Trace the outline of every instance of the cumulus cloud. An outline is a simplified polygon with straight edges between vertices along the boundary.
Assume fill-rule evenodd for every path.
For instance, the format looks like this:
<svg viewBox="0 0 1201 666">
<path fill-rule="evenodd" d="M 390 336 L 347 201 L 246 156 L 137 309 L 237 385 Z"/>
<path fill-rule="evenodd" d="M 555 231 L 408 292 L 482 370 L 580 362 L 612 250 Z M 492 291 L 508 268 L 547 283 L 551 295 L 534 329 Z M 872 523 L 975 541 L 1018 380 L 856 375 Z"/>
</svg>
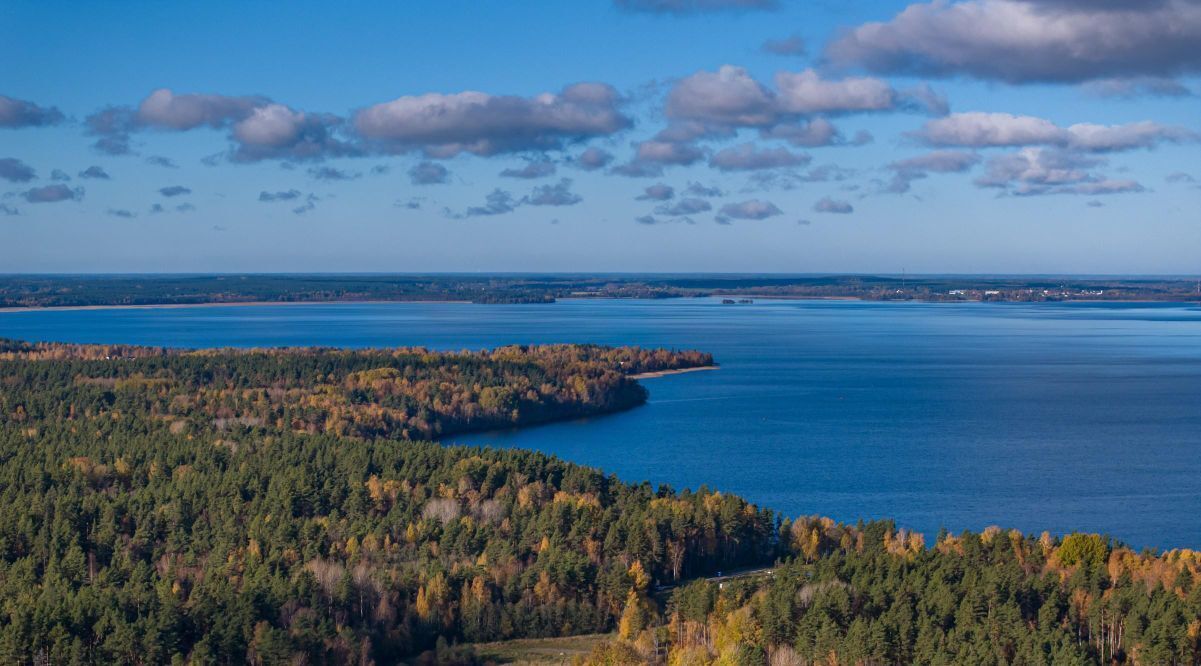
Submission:
<svg viewBox="0 0 1201 666">
<path fill-rule="evenodd" d="M 627 163 L 615 166 L 610 169 L 608 173 L 623 176 L 634 178 L 644 178 L 661 177 L 664 173 L 663 165 L 632 161 Z"/>
<path fill-rule="evenodd" d="M 166 168 L 178 168 L 178 165 L 170 158 L 163 156 L 149 156 L 144 160 L 149 164 Z"/>
<path fill-rule="evenodd" d="M 904 110 L 921 107 L 936 113 L 944 112 L 945 101 L 932 89 L 922 86 L 902 94 L 880 78 L 860 77 L 827 80 L 812 69 L 795 72 L 779 72 L 774 77 L 775 90 L 755 80 L 744 68 L 724 64 L 716 72 L 702 71 L 680 80 L 668 94 L 664 111 L 670 120 L 696 123 L 710 133 L 728 132 L 730 128 L 747 127 L 763 128 L 811 116 Z"/>
<path fill-rule="evenodd" d="M 109 155 L 124 155 L 132 153 L 131 143 L 128 135 L 118 135 L 114 136 L 101 136 L 91 146 L 97 151 Z"/>
<path fill-rule="evenodd" d="M 733 137 L 741 129 L 758 129 L 762 138 L 784 140 L 798 146 L 857 145 L 871 141 L 870 134 L 862 133 L 849 142 L 836 129 L 826 117 L 845 114 L 921 110 L 934 115 L 946 114 L 947 106 L 945 98 L 925 84 L 900 92 L 881 79 L 866 77 L 826 79 L 812 69 L 795 72 L 778 72 L 774 78 L 774 88 L 755 80 L 744 68 L 725 64 L 714 71 L 699 71 L 677 82 L 667 94 L 664 110 L 670 124 L 651 141 L 640 144 L 666 153 L 670 147 L 696 161 L 704 153 L 692 143 L 698 140 Z M 620 173 L 627 175 L 644 175 L 657 172 L 647 165 L 691 162 L 646 159 L 639 157 Z"/>
<path fill-rule="evenodd" d="M 127 219 L 131 219 L 137 217 L 136 213 L 126 209 L 116 209 L 110 208 L 105 212 L 111 216 Z"/>
<path fill-rule="evenodd" d="M 806 43 L 804 39 L 798 35 L 793 35 L 787 38 L 776 40 L 768 40 L 763 43 L 761 48 L 765 52 L 777 55 L 788 56 L 802 56 L 806 54 L 807 50 Z"/>
<path fill-rule="evenodd" d="M 563 178 L 558 183 L 542 185 L 535 188 L 531 194 L 523 198 L 521 203 L 537 206 L 565 206 L 579 204 L 583 198 L 570 190 L 572 179 Z"/>
<path fill-rule="evenodd" d="M 556 166 L 552 161 L 544 159 L 530 160 L 521 168 L 507 168 L 501 171 L 499 175 L 505 177 L 524 179 L 534 179 L 546 177 L 555 174 L 556 170 Z"/>
<path fill-rule="evenodd" d="M 927 177 L 929 173 L 961 173 L 970 169 L 980 161 L 980 156 L 974 153 L 955 151 L 937 151 L 928 154 L 893 162 L 887 167 L 893 171 L 893 177 L 887 188 L 888 192 L 899 193 L 908 192 L 913 181 Z"/>
<path fill-rule="evenodd" d="M 88 135 L 99 137 L 93 144 L 93 148 L 102 153 L 113 155 L 123 155 L 132 153 L 130 134 L 138 127 L 134 111 L 127 107 L 110 106 L 100 110 L 88 116 L 85 120 Z"/>
<path fill-rule="evenodd" d="M 230 96 L 215 94 L 178 94 L 165 87 L 151 92 L 136 108 L 117 106 L 108 107 L 89 116 L 86 121 L 90 134 L 100 137 L 93 147 L 110 154 L 126 154 L 131 152 L 131 135 L 139 130 L 187 131 L 199 128 L 228 129 L 233 146 L 228 157 L 235 161 L 250 162 L 268 159 L 303 160 L 357 154 L 357 147 L 335 136 L 344 122 L 334 115 L 298 111 L 260 96 Z"/>
<path fill-rule="evenodd" d="M 149 127 L 182 131 L 201 127 L 220 128 L 248 116 L 258 107 L 267 104 L 268 100 L 261 97 L 236 97 L 214 94 L 177 94 L 169 89 L 163 88 L 152 91 L 138 106 L 136 116 L 139 124 Z"/>
<path fill-rule="evenodd" d="M 718 186 L 707 186 L 697 182 L 689 182 L 684 191 L 685 193 L 693 196 L 708 197 L 720 197 L 725 194 Z"/>
<path fill-rule="evenodd" d="M 43 107 L 33 102 L 0 95 L 0 128 L 16 128 L 44 126 L 58 124 L 66 118 L 56 107 Z"/>
<path fill-rule="evenodd" d="M 651 140 L 637 143 L 635 161 L 643 163 L 666 165 L 690 165 L 704 158 L 704 151 L 698 147 L 690 144 L 666 141 Z"/>
<path fill-rule="evenodd" d="M 253 113 L 256 106 L 267 104 L 269 100 L 259 97 L 236 97 L 214 94 L 177 94 L 170 89 L 162 88 L 153 91 L 135 108 L 123 106 L 110 106 L 88 116 L 86 122 L 90 134 L 100 137 L 93 146 L 102 152 L 116 155 L 130 153 L 131 133 L 145 129 L 154 129 L 166 131 L 185 131 L 203 127 L 218 129 L 227 127 Z"/>
<path fill-rule="evenodd" d="M 792 152 L 784 148 L 764 149 L 760 150 L 752 143 L 748 142 L 724 149 L 713 155 L 708 162 L 711 167 L 724 171 L 741 171 L 770 169 L 801 166 L 807 164 L 812 160 L 811 156 Z"/>
<path fill-rule="evenodd" d="M 1029 116 L 1019 116 L 1006 113 L 966 112 L 931 120 L 910 135 L 928 144 L 940 146 L 981 147 L 1009 147 L 1043 145 L 1056 146 L 1092 152 L 1117 151 L 1152 147 L 1163 142 L 1180 142 L 1197 140 L 1197 134 L 1184 128 L 1163 125 L 1149 121 L 1110 126 L 1087 123 L 1080 123 L 1063 128 L 1045 119 Z"/>
<path fill-rule="evenodd" d="M 306 214 L 316 208 L 316 203 L 320 199 L 315 195 L 310 193 L 306 198 L 304 203 L 292 209 L 293 214 L 300 215 Z"/>
<path fill-rule="evenodd" d="M 621 98 L 613 87 L 600 83 L 580 83 L 565 87 L 559 94 L 545 93 L 532 97 L 498 96 L 472 91 L 446 95 L 434 93 L 404 97 L 368 107 L 355 114 L 354 125 L 360 134 L 383 149 L 393 152 L 423 151 L 431 156 L 446 157 L 465 152 L 484 156 L 508 152 L 557 149 L 569 143 L 613 134 L 632 125 L 631 119 L 620 112 Z"/>
<path fill-rule="evenodd" d="M 670 119 L 689 121 L 720 126 L 766 126 L 777 121 L 779 113 L 775 94 L 765 86 L 757 81 L 743 68 L 725 64 L 715 72 L 700 71 L 679 81 L 669 92 L 666 100 L 665 113 Z"/>
<path fill-rule="evenodd" d="M 188 187 L 177 185 L 172 186 L 161 187 L 158 191 L 161 195 L 168 198 L 186 195 L 190 194 L 193 191 Z"/>
<path fill-rule="evenodd" d="M 510 213 L 521 203 L 514 199 L 512 193 L 499 189 L 495 189 L 485 197 L 485 202 L 484 206 L 469 207 L 461 217 L 490 216 Z"/>
<path fill-rule="evenodd" d="M 33 168 L 16 158 L 0 158 L 0 178 L 12 182 L 21 183 L 28 182 L 36 178 L 36 172 Z"/>
<path fill-rule="evenodd" d="M 1128 150 L 1142 148 L 1151 148 L 1162 142 L 1175 143 L 1198 140 L 1198 134 L 1181 127 L 1165 126 L 1150 120 L 1122 125 L 1109 126 L 1087 123 L 1074 124 L 1068 127 L 1068 147 L 1081 150 L 1100 152 Z"/>
<path fill-rule="evenodd" d="M 818 117 L 810 120 L 791 121 L 760 129 L 760 136 L 765 139 L 772 139 L 783 140 L 799 147 L 817 147 L 839 145 L 862 145 L 870 142 L 872 138 L 870 134 L 862 130 L 849 140 L 844 137 L 831 122 L 824 118 Z"/>
<path fill-rule="evenodd" d="M 782 214 L 781 209 L 771 202 L 755 199 L 723 205 L 720 210 L 719 221 L 733 219 L 760 220 Z"/>
<path fill-rule="evenodd" d="M 761 10 L 775 10 L 779 5 L 778 0 L 614 0 L 614 4 L 620 9 L 631 12 L 670 14 L 680 16 L 719 12 L 737 12 Z"/>
<path fill-rule="evenodd" d="M 1011 146 L 1059 143 L 1065 138 L 1063 129 L 1045 119 L 1028 116 L 1017 116 L 1005 113 L 968 112 L 954 114 L 929 121 L 914 136 L 931 145 L 980 147 L 989 146 Z"/>
<path fill-rule="evenodd" d="M 257 201 L 264 202 L 291 201 L 299 198 L 303 195 L 299 190 L 292 189 L 285 191 L 279 191 L 275 192 L 261 191 Z"/>
<path fill-rule="evenodd" d="M 18 209 L 15 208 L 3 203 L 0 203 L 0 215 L 11 216 L 16 216 L 20 214 Z"/>
<path fill-rule="evenodd" d="M 778 88 L 781 108 L 787 112 L 806 115 L 879 111 L 891 110 L 897 108 L 899 95 L 890 85 L 881 80 L 867 77 L 849 78 L 841 80 L 825 80 L 810 68 L 799 73 L 783 72 L 777 74 L 775 81 Z"/>
<path fill-rule="evenodd" d="M 54 184 L 41 187 L 33 188 L 20 194 L 27 202 L 35 204 L 44 203 L 50 203 L 82 199 L 84 195 L 84 189 L 80 187 L 72 188 L 63 184 Z"/>
<path fill-rule="evenodd" d="M 665 201 L 674 198 L 674 188 L 662 183 L 658 183 L 653 185 L 646 187 L 643 194 L 636 197 L 636 200 L 645 201 Z"/>
<path fill-rule="evenodd" d="M 589 147 L 574 158 L 573 163 L 580 168 L 589 171 L 600 169 L 608 165 L 613 159 L 613 155 L 605 150 L 595 147 Z"/>
<path fill-rule="evenodd" d="M 57 169 L 53 169 L 50 176 L 51 180 L 63 182 L 70 181 L 71 179 L 70 175 L 64 171 L 56 168 Z"/>
<path fill-rule="evenodd" d="M 1193 183 L 1197 182 L 1193 176 L 1184 172 L 1175 172 L 1169 175 L 1164 179 L 1169 183 Z"/>
<path fill-rule="evenodd" d="M 236 161 L 249 162 L 271 159 L 305 160 L 357 155 L 360 151 L 357 147 L 335 136 L 343 123 L 342 119 L 331 114 L 309 113 L 295 110 L 280 104 L 270 104 L 254 108 L 250 115 L 234 124 L 232 134 L 236 144 L 230 158 Z"/>
<path fill-rule="evenodd" d="M 847 180 L 856 174 L 856 170 L 832 164 L 826 164 L 803 171 L 791 170 L 752 172 L 749 177 L 749 186 L 742 191 L 751 191 L 792 190 L 809 183 Z"/>
<path fill-rule="evenodd" d="M 668 204 L 663 204 L 655 208 L 655 213 L 675 217 L 693 215 L 712 210 L 712 205 L 704 199 L 696 198 L 683 198 L 676 202 Z"/>
<path fill-rule="evenodd" d="M 308 172 L 311 177 L 318 180 L 333 181 L 342 181 L 353 180 L 361 177 L 361 173 L 349 171 L 327 166 L 309 168 Z"/>
<path fill-rule="evenodd" d="M 1109 77 L 1162 76 L 1201 71 L 1201 4 L 1193 0 L 1160 0 L 1149 2 L 1092 2 L 1033 0 L 967 0 L 960 2 L 936 1 L 911 4 L 890 21 L 868 23 L 848 31 L 829 45 L 825 55 L 836 64 L 862 67 L 878 73 L 939 76 L 962 75 L 1014 83 L 1082 81 Z"/>
<path fill-rule="evenodd" d="M 411 183 L 415 185 L 421 185 L 444 184 L 449 182 L 450 171 L 447 168 L 439 164 L 427 161 L 423 161 L 415 165 L 409 169 L 408 173 Z"/>
<path fill-rule="evenodd" d="M 78 173 L 79 177 L 87 179 L 101 179 L 106 180 L 110 179 L 110 175 L 101 167 L 97 165 L 92 165 Z"/>
<path fill-rule="evenodd" d="M 1011 154 L 995 156 L 988 161 L 984 175 L 976 179 L 975 183 L 980 187 L 1000 189 L 1003 194 L 1022 196 L 1052 194 L 1080 194 L 1093 195 L 1144 191 L 1143 186 L 1134 180 L 1114 180 L 1089 170 L 1105 163 L 1104 158 L 1056 148 L 1028 147 Z"/>
<path fill-rule="evenodd" d="M 653 139 L 637 143 L 634 157 L 630 162 L 611 168 L 610 173 L 632 177 L 657 177 L 663 175 L 663 166 L 686 166 L 702 160 L 705 155 L 704 149 L 690 143 Z"/>
<path fill-rule="evenodd" d="M 833 199 L 829 197 L 824 197 L 816 203 L 813 208 L 814 212 L 840 214 L 849 214 L 853 212 L 854 208 L 849 202 Z"/>
</svg>

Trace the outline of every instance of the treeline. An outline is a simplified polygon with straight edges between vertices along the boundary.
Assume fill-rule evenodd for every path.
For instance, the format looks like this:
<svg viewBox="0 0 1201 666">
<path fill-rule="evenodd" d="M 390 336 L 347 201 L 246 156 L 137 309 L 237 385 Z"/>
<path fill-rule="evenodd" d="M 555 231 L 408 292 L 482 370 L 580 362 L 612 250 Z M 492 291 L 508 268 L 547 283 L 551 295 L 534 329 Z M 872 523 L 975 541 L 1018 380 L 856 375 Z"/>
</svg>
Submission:
<svg viewBox="0 0 1201 666">
<path fill-rule="evenodd" d="M 551 303 L 561 298 L 667 298 L 718 295 L 751 295 L 765 297 L 804 298 L 848 297 L 869 300 L 992 300 L 1015 301 L 1112 300 L 1196 301 L 1201 295 L 1196 281 L 1165 278 L 1124 278 L 931 276 L 698 274 L 694 275 L 421 275 L 254 274 L 248 275 L 94 275 L 0 276 L 0 308 L 274 302 L 459 301 L 490 304 Z"/>
<path fill-rule="evenodd" d="M 352 351 L 328 349 L 227 350 L 187 351 L 108 345 L 37 344 L 0 340 L 0 360 L 9 360 L 1 379 L 8 385 L 0 399 L 0 418 L 37 421 L 56 420 L 79 421 L 125 417 L 144 426 L 166 420 L 174 432 L 187 433 L 241 425 L 363 438 L 433 438 L 473 430 L 514 426 L 626 409 L 644 403 L 647 391 L 627 376 L 643 372 L 711 365 L 714 359 L 706 353 L 578 345 L 510 346 L 490 351 L 443 353 L 418 348 Z"/>
<path fill-rule="evenodd" d="M 652 298 L 682 295 L 673 289 L 623 277 L 596 275 L 425 275 L 252 274 L 246 275 L 88 275 L 0 276 L 0 307 L 51 307 L 169 305 L 267 302 L 290 303 L 351 301 L 458 301 L 497 304 L 552 303 L 558 298 L 588 296 Z"/>
</svg>

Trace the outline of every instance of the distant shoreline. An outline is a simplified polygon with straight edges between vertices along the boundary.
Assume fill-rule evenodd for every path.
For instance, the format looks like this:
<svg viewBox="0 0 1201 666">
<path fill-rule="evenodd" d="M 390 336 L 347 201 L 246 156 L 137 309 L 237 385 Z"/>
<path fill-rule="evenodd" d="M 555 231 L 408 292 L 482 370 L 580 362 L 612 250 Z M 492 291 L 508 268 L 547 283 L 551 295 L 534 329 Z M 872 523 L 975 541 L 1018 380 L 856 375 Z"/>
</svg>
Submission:
<svg viewBox="0 0 1201 666">
<path fill-rule="evenodd" d="M 716 370 L 721 367 L 717 365 L 704 366 L 676 369 L 648 372 L 631 375 L 627 375 L 627 378 L 636 380 L 656 378 L 672 375 L 703 371 Z"/>
<path fill-rule="evenodd" d="M 951 305 L 966 304 L 966 302 L 980 302 L 980 304 L 1012 304 L 1045 305 L 1064 304 L 1064 302 L 1099 302 L 1099 304 L 1115 304 L 1115 302 L 1160 302 L 1165 305 L 1193 305 L 1200 301 L 1192 300 L 1128 299 L 1066 299 L 1037 301 L 962 299 L 953 300 L 931 299 L 867 299 L 862 296 L 796 296 L 785 294 L 716 294 L 711 298 L 742 299 L 772 301 L 850 301 L 873 302 L 890 302 L 895 305 L 899 302 L 923 302 L 936 305 L 946 304 Z M 752 304 L 733 304 L 737 305 L 754 305 Z"/>
<path fill-rule="evenodd" d="M 192 303 L 69 305 L 59 306 L 34 306 L 0 307 L 0 314 L 12 313 L 66 311 L 166 309 L 225 307 L 340 305 L 355 304 L 372 305 L 406 303 L 423 304 L 468 304 L 493 305 L 505 303 L 479 303 L 469 300 L 431 299 L 374 299 L 366 300 L 261 301 L 211 301 Z M 679 296 L 664 300 L 710 298 L 714 299 L 733 298 L 768 301 L 852 301 L 868 303 L 903 303 L 958 304 L 970 303 L 1017 304 L 1095 303 L 1102 304 L 1122 303 L 1165 304 L 1196 304 L 1193 300 L 1128 299 L 1076 299 L 1068 298 L 1050 301 L 990 300 L 942 300 L 917 298 L 891 300 L 867 298 L 860 296 L 780 295 L 738 294 L 709 294 L 692 296 Z M 623 297 L 563 297 L 555 300 L 562 301 L 618 300 L 637 300 Z"/>
<path fill-rule="evenodd" d="M 410 300 L 348 300 L 294 301 L 254 301 L 179 303 L 145 304 L 76 305 L 66 306 L 34 306 L 0 307 L 0 313 L 13 312 L 70 311 L 105 310 L 166 309 L 174 309 L 200 307 L 219 307 L 276 306 L 280 305 L 294 306 L 338 304 L 365 304 L 412 303 L 445 304 L 472 304 L 467 300 L 435 300 L 414 299 Z"/>
</svg>

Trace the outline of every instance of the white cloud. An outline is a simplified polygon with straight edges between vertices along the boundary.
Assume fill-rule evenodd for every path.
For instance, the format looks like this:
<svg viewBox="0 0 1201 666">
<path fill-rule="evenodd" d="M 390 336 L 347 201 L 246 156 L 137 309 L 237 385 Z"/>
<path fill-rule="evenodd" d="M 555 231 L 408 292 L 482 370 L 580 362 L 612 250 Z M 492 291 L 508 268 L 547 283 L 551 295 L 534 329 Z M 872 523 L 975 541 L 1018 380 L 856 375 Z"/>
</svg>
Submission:
<svg viewBox="0 0 1201 666">
<path fill-rule="evenodd" d="M 632 121 L 618 110 L 621 98 L 611 86 L 597 83 L 581 83 L 566 87 L 558 94 L 545 93 L 531 97 L 498 96 L 472 91 L 450 94 L 435 93 L 404 97 L 365 108 L 354 115 L 354 125 L 361 135 L 394 153 L 421 149 L 432 156 L 447 157 L 464 151 L 485 156 L 499 153 L 562 148 L 566 144 L 594 137 L 611 135 L 630 126 Z"/>
<path fill-rule="evenodd" d="M 1015 83 L 1042 81 L 1084 81 L 1089 79 L 1145 75 L 1158 76 L 1201 71 L 1201 4 L 1193 0 L 1137 0 L 1126 2 L 1019 0 L 936 0 L 910 5 L 889 21 L 863 24 L 835 39 L 826 50 L 827 57 L 836 64 L 860 66 L 877 73 L 931 75 L 963 75 Z"/>
</svg>

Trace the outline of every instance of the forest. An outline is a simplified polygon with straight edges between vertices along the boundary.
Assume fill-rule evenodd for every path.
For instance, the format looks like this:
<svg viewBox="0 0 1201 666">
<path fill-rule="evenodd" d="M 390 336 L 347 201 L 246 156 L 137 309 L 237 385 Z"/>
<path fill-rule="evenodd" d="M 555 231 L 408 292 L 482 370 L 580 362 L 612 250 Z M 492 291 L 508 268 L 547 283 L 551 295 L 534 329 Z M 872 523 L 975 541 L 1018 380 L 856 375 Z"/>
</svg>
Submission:
<svg viewBox="0 0 1201 666">
<path fill-rule="evenodd" d="M 530 451 L 447 446 L 429 440 L 467 430 L 519 425 L 633 407 L 647 398 L 632 374 L 713 365 L 707 353 L 575 345 L 508 347 L 487 351 L 288 349 L 190 351 L 121 346 L 37 344 L 3 340 L 0 354 L 0 662 L 19 664 L 126 663 L 385 664 L 479 663 L 474 642 L 612 632 L 585 663 L 766 664 L 1020 663 L 1025 664 L 1201 664 L 1201 553 L 1185 550 L 1139 552 L 1098 534 L 1028 535 L 996 528 L 926 539 L 885 520 L 849 525 L 818 517 L 787 518 L 726 493 L 634 483 Z"/>
</svg>

